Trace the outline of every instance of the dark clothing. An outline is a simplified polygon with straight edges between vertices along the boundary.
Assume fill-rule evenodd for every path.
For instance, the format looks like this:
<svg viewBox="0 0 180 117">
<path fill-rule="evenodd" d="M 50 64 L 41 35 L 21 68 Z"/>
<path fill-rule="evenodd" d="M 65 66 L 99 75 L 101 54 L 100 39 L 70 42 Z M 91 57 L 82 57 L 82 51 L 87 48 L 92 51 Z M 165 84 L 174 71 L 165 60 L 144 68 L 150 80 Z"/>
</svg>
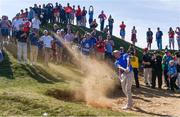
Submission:
<svg viewBox="0 0 180 117">
<path fill-rule="evenodd" d="M 31 45 L 38 46 L 38 39 L 35 35 L 35 33 L 30 33 L 29 38 L 31 42 Z"/>
<path fill-rule="evenodd" d="M 18 31 L 16 35 L 16 39 L 17 38 L 19 42 L 22 42 L 26 43 L 27 41 L 27 36 L 28 38 L 27 33 L 25 33 L 22 31 Z M 27 35 L 24 35 L 25 34 Z"/>
<path fill-rule="evenodd" d="M 177 91 L 179 89 L 177 85 L 176 86 L 176 82 L 177 76 L 173 76 L 175 77 L 170 78 L 170 86 L 172 91 L 174 91 L 174 87 Z"/>
<path fill-rule="evenodd" d="M 147 53 L 143 55 L 143 61 L 146 62 L 150 62 L 151 63 L 151 56 Z M 144 68 L 151 68 L 153 66 L 151 64 L 149 65 L 144 65 Z"/>
<path fill-rule="evenodd" d="M 138 69 L 137 68 L 133 68 L 134 77 L 135 81 L 136 87 L 139 88 L 139 84 L 138 73 Z"/>
<path fill-rule="evenodd" d="M 156 86 L 156 79 L 158 76 L 158 88 L 161 88 L 162 86 L 162 57 L 161 56 L 157 56 L 154 60 L 153 58 L 151 62 L 152 66 L 152 88 L 155 88 Z"/>
<path fill-rule="evenodd" d="M 180 73 L 180 65 L 178 63 L 176 67 L 177 69 L 177 73 Z"/>
</svg>

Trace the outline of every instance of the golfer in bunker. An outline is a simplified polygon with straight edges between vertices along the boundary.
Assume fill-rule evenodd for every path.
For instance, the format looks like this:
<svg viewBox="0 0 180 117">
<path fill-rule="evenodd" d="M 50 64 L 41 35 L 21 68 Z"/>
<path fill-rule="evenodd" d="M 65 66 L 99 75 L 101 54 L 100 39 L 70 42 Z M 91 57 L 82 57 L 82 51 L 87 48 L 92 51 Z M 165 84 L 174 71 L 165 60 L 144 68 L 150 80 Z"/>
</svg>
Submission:
<svg viewBox="0 0 180 117">
<path fill-rule="evenodd" d="M 132 107 L 132 95 L 131 90 L 133 78 L 133 71 L 132 67 L 130 63 L 130 56 L 128 54 L 124 52 L 124 48 L 122 47 L 121 46 L 119 51 L 117 50 L 114 51 L 113 54 L 116 59 L 115 64 L 115 66 L 118 72 L 119 79 L 120 79 L 123 92 L 127 98 L 127 104 L 121 109 L 131 109 Z"/>
</svg>

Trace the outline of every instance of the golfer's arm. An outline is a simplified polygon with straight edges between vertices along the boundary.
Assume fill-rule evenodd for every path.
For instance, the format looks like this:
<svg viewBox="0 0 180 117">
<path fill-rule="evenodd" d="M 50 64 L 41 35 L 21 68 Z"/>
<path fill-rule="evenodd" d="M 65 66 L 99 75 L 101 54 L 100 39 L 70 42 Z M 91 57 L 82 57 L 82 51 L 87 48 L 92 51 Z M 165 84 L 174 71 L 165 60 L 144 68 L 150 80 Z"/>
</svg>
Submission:
<svg viewBox="0 0 180 117">
<path fill-rule="evenodd" d="M 122 67 L 122 66 L 118 65 L 117 68 L 124 71 L 127 70 Z"/>
</svg>

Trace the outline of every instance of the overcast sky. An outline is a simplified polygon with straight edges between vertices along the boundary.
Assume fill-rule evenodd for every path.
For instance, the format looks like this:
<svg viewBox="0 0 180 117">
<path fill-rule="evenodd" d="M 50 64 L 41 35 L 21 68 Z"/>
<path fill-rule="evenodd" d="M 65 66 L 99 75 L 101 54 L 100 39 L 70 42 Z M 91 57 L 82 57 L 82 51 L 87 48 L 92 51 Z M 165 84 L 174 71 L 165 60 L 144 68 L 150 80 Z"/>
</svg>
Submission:
<svg viewBox="0 0 180 117">
<path fill-rule="evenodd" d="M 163 39 L 163 47 L 168 44 L 168 33 L 169 27 L 173 27 L 175 30 L 175 27 L 180 26 L 180 0 L 0 0 L 0 15 L 7 15 L 11 18 L 22 9 L 27 8 L 35 3 L 40 4 L 52 2 L 53 3 L 58 2 L 56 1 L 61 2 L 62 5 L 66 5 L 67 1 L 68 2 L 72 5 L 77 5 L 84 6 L 87 8 L 91 5 L 93 5 L 95 10 L 95 17 L 103 10 L 108 17 L 111 14 L 115 21 L 114 26 L 114 35 L 118 36 L 119 38 L 119 25 L 122 20 L 124 21 L 127 27 L 126 30 L 126 40 L 130 42 L 131 31 L 132 27 L 136 25 L 137 31 L 137 37 L 138 41 L 137 45 L 143 48 L 146 47 L 146 32 L 148 27 L 152 28 L 155 37 L 156 27 L 160 27 L 164 34 Z M 153 48 L 156 49 L 156 42 L 154 38 L 153 43 Z M 175 45 L 177 49 L 177 43 L 175 40 L 176 45 Z M 97 20 L 98 22 L 99 24 L 99 20 Z M 107 25 L 107 20 L 106 23 Z"/>
</svg>

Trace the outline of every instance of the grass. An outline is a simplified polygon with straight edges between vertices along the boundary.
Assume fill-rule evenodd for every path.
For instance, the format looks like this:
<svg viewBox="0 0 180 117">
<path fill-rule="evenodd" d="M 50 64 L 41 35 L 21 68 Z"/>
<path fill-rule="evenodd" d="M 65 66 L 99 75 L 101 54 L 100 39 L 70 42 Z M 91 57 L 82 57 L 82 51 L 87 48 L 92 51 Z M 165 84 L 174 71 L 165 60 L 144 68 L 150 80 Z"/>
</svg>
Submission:
<svg viewBox="0 0 180 117">
<path fill-rule="evenodd" d="M 49 114 L 48 115 L 54 116 L 63 115 L 63 116 L 67 115 L 82 116 L 87 115 L 85 116 L 95 115 L 93 116 L 99 115 L 103 116 L 110 115 L 126 116 L 135 115 L 131 113 L 120 112 L 116 112 L 109 109 L 105 109 L 95 108 L 87 106 L 84 102 L 80 101 L 76 101 L 64 99 L 65 98 L 69 98 L 74 88 L 80 83 L 78 79 L 84 76 L 75 68 L 70 65 L 62 65 L 58 66 L 51 64 L 50 65 L 53 69 L 44 68 L 41 64 L 34 67 L 28 65 L 18 64 L 15 58 L 11 54 L 7 52 L 5 55 L 5 60 L 0 66 L 4 68 L 0 70 L 0 116 L 16 116 L 20 115 L 27 116 L 42 116 L 44 112 Z M 56 97 L 56 95 L 53 95 L 54 91 L 59 95 L 60 93 L 60 97 Z M 62 97 L 64 94 L 64 98 Z"/>
</svg>

